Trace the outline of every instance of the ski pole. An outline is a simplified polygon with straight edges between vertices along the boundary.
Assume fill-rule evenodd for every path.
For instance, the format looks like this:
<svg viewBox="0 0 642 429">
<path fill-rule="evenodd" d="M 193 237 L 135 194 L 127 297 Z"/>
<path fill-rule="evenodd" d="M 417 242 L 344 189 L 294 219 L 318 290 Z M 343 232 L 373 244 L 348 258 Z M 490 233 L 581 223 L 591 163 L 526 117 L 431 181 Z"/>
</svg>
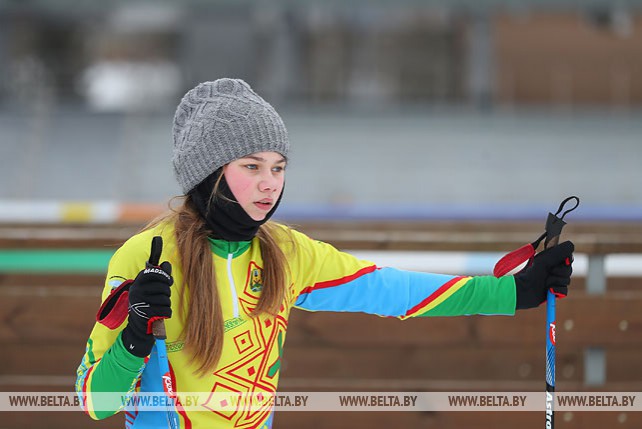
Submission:
<svg viewBox="0 0 642 429">
<path fill-rule="evenodd" d="M 550 288 L 547 293 L 546 314 L 546 418 L 545 425 L 546 429 L 554 429 L 554 423 L 555 374 L 556 352 L 556 297 Z M 571 196 L 563 201 L 555 214 L 549 213 L 546 224 L 546 236 L 544 244 L 544 248 L 549 248 L 558 244 L 560 235 L 563 228 L 566 224 L 563 219 L 565 215 L 572 211 L 579 206 L 579 198 L 575 196 Z M 570 209 L 565 211 L 559 218 L 558 215 L 563 209 L 566 203 L 571 200 L 576 200 L 576 205 Z"/>
<path fill-rule="evenodd" d="M 179 429 L 179 425 L 177 417 L 172 405 L 176 397 L 169 368 L 169 364 L 167 354 L 166 341 L 166 332 L 164 320 L 160 319 L 152 322 L 152 331 L 155 341 L 159 367 L 161 375 L 163 388 L 165 393 L 170 400 L 167 409 L 167 421 L 169 429 Z M 162 237 L 156 235 L 152 240 L 150 257 L 147 263 L 147 268 L 159 268 L 159 263 L 162 252 Z"/>
</svg>

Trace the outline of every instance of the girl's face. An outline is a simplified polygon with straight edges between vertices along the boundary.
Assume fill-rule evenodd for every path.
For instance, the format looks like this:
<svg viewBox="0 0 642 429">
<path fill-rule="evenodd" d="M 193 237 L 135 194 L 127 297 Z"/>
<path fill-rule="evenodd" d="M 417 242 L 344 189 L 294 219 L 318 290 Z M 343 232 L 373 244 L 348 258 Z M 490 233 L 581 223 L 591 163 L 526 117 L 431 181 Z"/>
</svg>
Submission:
<svg viewBox="0 0 642 429">
<path fill-rule="evenodd" d="M 280 154 L 275 152 L 258 152 L 231 162 L 223 167 L 223 172 L 229 187 L 239 204 L 254 221 L 262 221 L 278 200 L 283 189 L 286 163 L 286 159 Z"/>
</svg>

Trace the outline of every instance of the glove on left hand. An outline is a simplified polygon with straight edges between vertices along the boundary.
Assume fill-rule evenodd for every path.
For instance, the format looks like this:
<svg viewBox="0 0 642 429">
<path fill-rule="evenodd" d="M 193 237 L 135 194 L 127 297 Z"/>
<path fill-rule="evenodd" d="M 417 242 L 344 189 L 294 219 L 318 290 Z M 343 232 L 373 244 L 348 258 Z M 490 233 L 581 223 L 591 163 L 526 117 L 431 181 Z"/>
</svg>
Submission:
<svg viewBox="0 0 642 429">
<path fill-rule="evenodd" d="M 546 249 L 535 256 L 531 265 L 514 275 L 516 286 L 516 310 L 525 309 L 536 307 L 546 301 L 547 292 L 550 288 L 559 299 L 567 296 L 572 271 L 572 267 L 574 246 L 572 242 L 567 241 L 556 246 Z"/>
<path fill-rule="evenodd" d="M 121 337 L 124 345 L 129 352 L 139 357 L 144 357 L 150 355 L 154 342 L 154 338 L 152 334 L 152 325 L 155 320 L 170 318 L 172 314 L 170 298 L 171 294 L 170 287 L 173 283 L 171 275 L 171 264 L 165 260 L 159 267 L 149 265 L 141 271 L 131 285 L 129 292 L 129 311 L 128 324 L 122 332 Z"/>
</svg>

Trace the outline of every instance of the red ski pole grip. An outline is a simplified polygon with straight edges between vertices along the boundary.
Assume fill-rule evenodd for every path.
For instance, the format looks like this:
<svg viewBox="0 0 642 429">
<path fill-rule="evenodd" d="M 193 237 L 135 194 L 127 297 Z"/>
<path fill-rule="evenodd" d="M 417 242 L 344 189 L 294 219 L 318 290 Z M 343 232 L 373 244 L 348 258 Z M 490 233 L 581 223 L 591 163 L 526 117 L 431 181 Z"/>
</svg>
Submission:
<svg viewBox="0 0 642 429">
<path fill-rule="evenodd" d="M 503 256 L 496 264 L 493 271 L 493 275 L 496 277 L 500 277 L 505 275 L 516 268 L 523 263 L 529 260 L 534 256 L 535 252 L 533 245 L 529 243 Z"/>
</svg>

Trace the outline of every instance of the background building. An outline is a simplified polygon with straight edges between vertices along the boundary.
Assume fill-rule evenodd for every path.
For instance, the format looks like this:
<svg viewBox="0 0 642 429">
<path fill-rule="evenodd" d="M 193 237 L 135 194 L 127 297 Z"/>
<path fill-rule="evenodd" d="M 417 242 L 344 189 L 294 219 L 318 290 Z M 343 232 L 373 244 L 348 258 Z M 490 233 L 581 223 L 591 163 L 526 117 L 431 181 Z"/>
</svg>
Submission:
<svg viewBox="0 0 642 429">
<path fill-rule="evenodd" d="M 494 1 L 418 2 L 240 2 L 85 2 L 57 1 L 43 2 L 3 2 L 0 6 L 0 144 L 2 156 L 0 199 L 108 200 L 161 202 L 178 193 L 169 166 L 172 112 L 184 92 L 199 82 L 226 76 L 244 78 L 281 112 L 291 133 L 293 152 L 284 214 L 296 207 L 398 203 L 452 207 L 465 212 L 468 206 L 548 206 L 568 194 L 580 194 L 587 210 L 641 213 L 642 175 L 639 171 L 642 91 L 642 16 L 636 2 L 591 1 L 580 7 L 571 2 L 518 1 L 505 5 Z"/>
</svg>

